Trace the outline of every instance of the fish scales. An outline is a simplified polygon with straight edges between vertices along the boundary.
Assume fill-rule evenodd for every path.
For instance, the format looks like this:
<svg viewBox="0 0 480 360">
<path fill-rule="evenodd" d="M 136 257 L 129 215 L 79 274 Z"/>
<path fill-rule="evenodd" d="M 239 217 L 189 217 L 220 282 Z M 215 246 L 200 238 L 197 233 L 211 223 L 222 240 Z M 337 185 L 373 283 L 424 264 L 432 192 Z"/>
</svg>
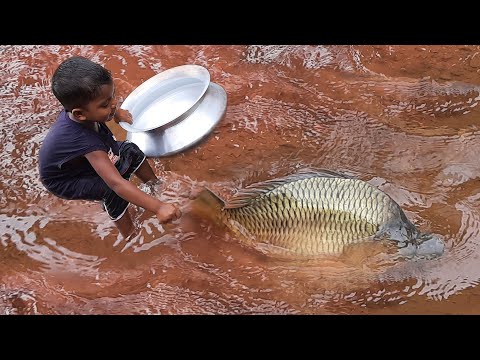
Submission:
<svg viewBox="0 0 480 360">
<path fill-rule="evenodd" d="M 372 204 L 371 198 L 374 193 L 369 184 L 353 179 L 314 178 L 301 180 L 285 184 L 272 191 L 258 196 L 249 207 L 223 212 L 226 217 L 241 220 L 246 230 L 251 234 L 257 234 L 257 241 L 265 242 L 288 249 L 300 254 L 319 253 L 334 253 L 342 250 L 344 246 L 353 243 L 355 239 L 371 236 L 378 230 L 378 226 L 383 220 L 378 211 Z M 281 237 L 274 235 L 281 233 L 285 234 Z M 382 208 L 385 203 L 380 202 Z M 280 217 L 273 216 L 280 213 Z"/>
<path fill-rule="evenodd" d="M 327 170 L 319 170 L 300 173 L 251 185 L 240 191 L 227 201 L 222 199 L 209 190 L 204 194 L 206 203 L 214 204 L 218 210 L 217 214 L 221 221 L 238 234 L 241 241 L 253 245 L 258 244 L 271 245 L 276 253 L 294 254 L 306 256 L 341 253 L 346 246 L 386 234 L 398 242 L 417 239 L 420 234 L 413 224 L 408 220 L 399 205 L 388 195 L 367 182 L 342 174 Z"/>
</svg>

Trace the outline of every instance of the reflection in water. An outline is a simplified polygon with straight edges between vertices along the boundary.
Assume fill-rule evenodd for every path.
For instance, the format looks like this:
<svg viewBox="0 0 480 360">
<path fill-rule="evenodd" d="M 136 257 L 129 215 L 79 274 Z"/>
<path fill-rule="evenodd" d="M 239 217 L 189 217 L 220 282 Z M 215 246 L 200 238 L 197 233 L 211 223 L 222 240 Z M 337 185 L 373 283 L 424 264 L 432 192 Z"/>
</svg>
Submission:
<svg viewBox="0 0 480 360">
<path fill-rule="evenodd" d="M 0 185 L 0 312 L 4 314 L 193 314 L 275 314 L 444 313 L 480 312 L 472 297 L 478 296 L 480 228 L 478 105 L 480 98 L 480 46 L 143 46 L 0 46 L 0 85 L 0 137 L 2 181 Z M 207 140 L 184 154 L 150 161 L 163 182 L 155 191 L 160 200 L 178 203 L 184 215 L 173 224 L 160 225 L 152 215 L 130 205 L 140 233 L 130 242 L 123 241 L 98 204 L 79 201 L 67 202 L 49 195 L 38 181 L 37 160 L 39 145 L 61 108 L 50 91 L 50 79 L 58 63 L 73 54 L 86 56 L 112 70 L 119 96 L 125 98 L 133 89 L 158 72 L 188 63 L 206 66 L 213 80 L 228 91 L 227 114 Z M 421 230 L 442 235 L 446 243 L 445 253 L 437 259 L 406 259 L 395 256 L 383 245 L 374 242 L 351 248 L 339 257 L 325 257 L 307 261 L 276 259 L 241 245 L 237 238 L 220 224 L 194 214 L 187 196 L 194 187 L 205 185 L 227 198 L 250 183 L 283 176 L 305 167 L 327 168 L 349 174 L 369 182 L 391 196 Z M 127 135 L 118 125 L 108 124 L 119 140 Z"/>
</svg>

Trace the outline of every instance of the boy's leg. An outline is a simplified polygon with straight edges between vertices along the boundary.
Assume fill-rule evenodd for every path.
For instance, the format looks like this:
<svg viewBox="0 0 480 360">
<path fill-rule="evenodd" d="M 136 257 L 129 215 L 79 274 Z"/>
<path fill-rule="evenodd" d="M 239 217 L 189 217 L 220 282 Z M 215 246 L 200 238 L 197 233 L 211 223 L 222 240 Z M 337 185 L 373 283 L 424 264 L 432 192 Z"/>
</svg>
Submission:
<svg viewBox="0 0 480 360">
<path fill-rule="evenodd" d="M 125 238 L 129 236 L 134 232 L 135 228 L 132 220 L 130 215 L 128 211 L 126 211 L 120 218 L 115 221 L 114 222 L 121 235 Z"/>
<path fill-rule="evenodd" d="M 117 228 L 123 237 L 126 238 L 134 232 L 135 228 L 130 215 L 128 209 L 129 202 L 128 202 L 119 196 L 112 190 L 108 188 L 103 199 L 103 207 L 106 211 L 111 219 L 115 224 Z"/>
<path fill-rule="evenodd" d="M 134 174 L 141 180 L 141 181 L 145 183 L 152 180 L 157 180 L 157 178 L 146 158 Z"/>
</svg>

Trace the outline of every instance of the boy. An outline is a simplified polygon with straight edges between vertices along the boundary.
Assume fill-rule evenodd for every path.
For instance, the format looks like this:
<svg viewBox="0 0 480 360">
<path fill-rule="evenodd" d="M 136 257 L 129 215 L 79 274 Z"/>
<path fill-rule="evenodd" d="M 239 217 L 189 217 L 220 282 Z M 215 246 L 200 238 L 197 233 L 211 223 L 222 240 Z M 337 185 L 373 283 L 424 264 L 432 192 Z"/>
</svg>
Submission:
<svg viewBox="0 0 480 360">
<path fill-rule="evenodd" d="M 117 109 L 117 100 L 115 96 L 115 89 L 110 71 L 100 65 L 85 58 L 76 56 L 65 60 L 55 71 L 52 80 L 52 92 L 64 108 L 46 136 L 39 151 L 39 171 L 41 181 L 48 191 L 61 198 L 68 199 L 99 200 L 103 202 L 103 207 L 114 222 L 122 236 L 126 238 L 134 232 L 134 226 L 127 209 L 130 202 L 154 213 L 161 224 L 178 219 L 181 215 L 180 210 L 172 204 L 162 202 L 138 189 L 129 179 L 133 173 L 143 182 L 152 181 L 157 179 L 144 154 L 135 144 L 128 141 L 117 142 L 106 124 L 109 120 L 132 122 L 131 114 L 127 110 Z"/>
</svg>

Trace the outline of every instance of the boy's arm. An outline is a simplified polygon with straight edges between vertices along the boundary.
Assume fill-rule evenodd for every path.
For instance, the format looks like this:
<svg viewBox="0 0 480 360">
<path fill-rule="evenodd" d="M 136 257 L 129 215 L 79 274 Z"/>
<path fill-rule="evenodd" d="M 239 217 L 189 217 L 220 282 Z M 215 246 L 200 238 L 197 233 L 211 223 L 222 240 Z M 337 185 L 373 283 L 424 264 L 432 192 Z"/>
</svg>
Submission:
<svg viewBox="0 0 480 360">
<path fill-rule="evenodd" d="M 150 211 L 156 214 L 160 222 L 167 222 L 180 217 L 181 213 L 174 205 L 162 202 L 146 194 L 129 181 L 123 178 L 110 160 L 106 152 L 98 150 L 84 155 L 98 174 L 112 190 L 125 200 Z"/>
</svg>

